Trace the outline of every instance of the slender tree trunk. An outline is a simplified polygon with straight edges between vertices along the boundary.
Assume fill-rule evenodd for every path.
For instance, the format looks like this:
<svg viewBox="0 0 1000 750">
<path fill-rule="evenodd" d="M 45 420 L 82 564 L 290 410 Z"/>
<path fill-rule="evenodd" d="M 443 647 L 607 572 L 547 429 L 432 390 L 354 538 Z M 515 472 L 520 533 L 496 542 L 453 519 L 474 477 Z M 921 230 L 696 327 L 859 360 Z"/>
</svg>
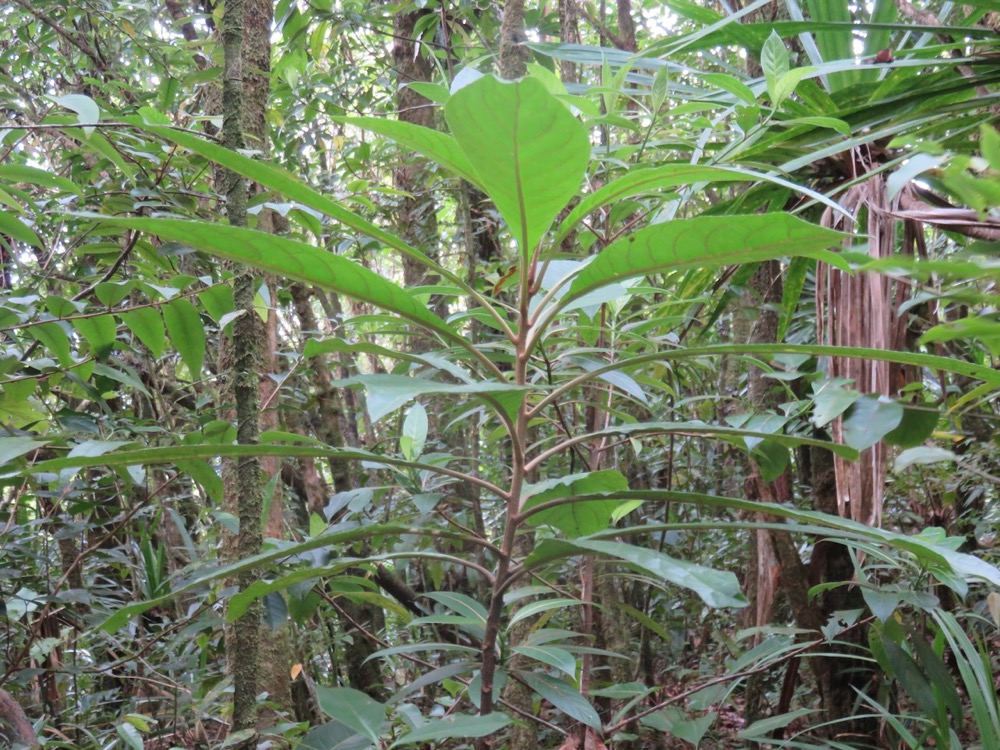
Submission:
<svg viewBox="0 0 1000 750">
<path fill-rule="evenodd" d="M 23 745 L 33 748 L 37 746 L 37 739 L 32 725 L 19 703 L 5 690 L 0 689 L 0 744 Z"/>
<path fill-rule="evenodd" d="M 500 31 L 499 72 L 501 77 L 510 80 L 523 77 L 527 71 L 527 63 L 531 55 L 530 51 L 524 44 L 527 40 L 525 25 L 525 5 L 523 0 L 514 0 L 505 4 Z"/>
<path fill-rule="evenodd" d="M 233 282 L 235 306 L 242 313 L 234 322 L 231 350 L 232 357 L 227 386 L 235 404 L 238 444 L 253 445 L 259 442 L 261 344 L 265 339 L 261 321 L 254 308 L 256 287 L 254 274 L 247 268 L 238 268 Z M 240 747 L 256 747 L 257 696 L 261 686 L 260 633 L 261 609 L 257 603 L 235 622 L 227 642 L 227 655 L 234 682 L 233 714 L 232 725 L 234 733 L 246 732 L 247 736 L 240 741 Z M 247 1 L 243 0 L 227 0 L 222 31 L 224 57 L 222 142 L 230 150 L 244 149 L 243 128 L 244 77 L 245 73 L 244 44 Z M 231 494 L 235 495 L 239 529 L 232 555 L 234 559 L 244 559 L 258 553 L 262 547 L 261 515 L 263 500 L 260 460 L 253 457 L 243 457 L 237 461 L 235 478 L 231 477 Z M 245 181 L 236 174 L 223 172 L 227 216 L 231 225 L 246 227 L 247 189 Z M 256 574 L 250 571 L 237 575 L 236 583 L 241 591 L 253 583 Z"/>
<path fill-rule="evenodd" d="M 396 14 L 393 21 L 394 29 L 393 57 L 397 74 L 397 108 L 400 121 L 431 128 L 435 125 L 434 104 L 405 84 L 431 81 L 433 70 L 425 49 L 414 38 L 416 24 L 429 10 Z M 421 159 L 416 161 L 408 154 L 394 170 L 394 187 L 404 194 L 396 214 L 399 236 L 432 257 L 436 257 L 438 242 L 437 202 L 426 181 L 427 170 Z M 425 285 L 429 282 L 426 267 L 409 258 L 403 258 L 404 282 L 408 288 Z"/>
<path fill-rule="evenodd" d="M 580 44 L 579 19 L 578 10 L 576 6 L 576 0 L 558 0 L 558 11 L 560 27 L 560 42 L 564 44 Z M 568 60 L 561 60 L 559 63 L 561 76 L 563 83 L 567 84 L 579 83 L 579 75 L 576 64 Z"/>
</svg>

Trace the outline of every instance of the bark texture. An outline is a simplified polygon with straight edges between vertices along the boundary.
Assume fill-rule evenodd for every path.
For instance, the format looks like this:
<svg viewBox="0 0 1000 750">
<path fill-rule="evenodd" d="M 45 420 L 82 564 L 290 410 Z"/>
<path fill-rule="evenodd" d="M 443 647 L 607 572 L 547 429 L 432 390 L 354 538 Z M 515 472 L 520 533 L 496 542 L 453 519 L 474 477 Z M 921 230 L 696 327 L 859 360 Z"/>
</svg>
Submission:
<svg viewBox="0 0 1000 750">
<path fill-rule="evenodd" d="M 227 373 L 229 392 L 235 405 L 238 444 L 251 445 L 259 443 L 259 422 L 260 404 L 259 381 L 262 335 L 260 318 L 254 309 L 255 287 L 254 273 L 241 267 L 233 280 L 235 308 L 244 312 L 234 321 L 231 364 Z M 261 684 L 260 633 L 261 610 L 259 604 L 252 607 L 235 622 L 227 642 L 227 653 L 234 683 L 233 714 L 232 726 L 234 733 L 247 732 L 248 736 L 239 745 L 243 747 L 256 746 L 257 696 Z M 227 0 L 222 31 L 224 57 L 222 142 L 228 149 L 237 150 L 244 147 L 243 114 L 245 62 L 243 45 L 248 2 L 244 0 Z M 239 522 L 239 531 L 232 554 L 233 559 L 244 559 L 258 553 L 262 547 L 261 513 L 263 504 L 263 491 L 260 460 L 252 456 L 238 459 L 232 483 Z M 247 188 L 244 179 L 232 173 L 222 173 L 227 215 L 231 226 L 247 226 Z M 253 571 L 238 575 L 235 582 L 240 589 L 248 587 L 256 579 Z"/>
<path fill-rule="evenodd" d="M 527 73 L 527 63 L 531 55 L 530 50 L 523 45 L 527 40 L 525 25 L 525 5 L 523 0 L 516 0 L 505 3 L 500 33 L 499 72 L 501 77 L 511 80 L 522 77 Z"/>
<path fill-rule="evenodd" d="M 21 744 L 32 748 L 38 745 L 37 739 L 32 725 L 21 706 L 7 691 L 0 689 L 0 745 L 8 744 L 10 745 Z"/>
</svg>

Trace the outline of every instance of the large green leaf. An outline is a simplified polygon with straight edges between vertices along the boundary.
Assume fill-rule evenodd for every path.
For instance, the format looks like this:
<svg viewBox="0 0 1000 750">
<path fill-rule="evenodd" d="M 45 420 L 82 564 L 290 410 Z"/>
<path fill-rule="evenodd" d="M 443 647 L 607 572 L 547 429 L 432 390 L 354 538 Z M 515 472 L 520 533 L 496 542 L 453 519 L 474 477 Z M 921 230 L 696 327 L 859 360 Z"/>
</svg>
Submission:
<svg viewBox="0 0 1000 750">
<path fill-rule="evenodd" d="M 271 164 L 250 158 L 188 132 L 145 124 L 138 118 L 125 118 L 141 128 L 173 142 L 260 184 L 318 211 L 349 227 L 377 240 L 458 283 L 461 279 L 442 268 L 423 253 L 396 236 L 375 225 L 354 213 L 335 201 L 305 185 L 299 179 L 288 172 Z M 380 124 L 387 121 L 375 120 Z"/>
<path fill-rule="evenodd" d="M 371 420 L 375 422 L 398 409 L 417 396 L 431 394 L 473 395 L 490 396 L 503 402 L 508 413 L 513 400 L 520 402 L 526 387 L 504 382 L 486 381 L 459 384 L 438 382 L 426 379 L 401 375 L 380 374 L 357 376 L 339 381 L 338 386 L 362 385 L 366 390 L 368 412 Z"/>
<path fill-rule="evenodd" d="M 590 156 L 590 145 L 586 130 L 560 101 L 550 94 L 538 79 L 527 78 L 517 82 L 502 82 L 491 76 L 485 76 L 452 95 L 445 108 L 445 114 L 450 128 L 479 178 L 479 182 L 496 205 L 519 244 L 522 258 L 528 257 L 559 212 L 579 190 Z"/>
<path fill-rule="evenodd" d="M 394 312 L 405 318 L 452 340 L 465 342 L 451 326 L 430 311 L 405 290 L 355 262 L 304 243 L 267 233 L 224 225 L 173 219 L 100 217 L 103 223 L 145 231 L 185 244 L 213 255 L 242 263 L 286 279 L 297 280 L 346 295 L 375 305 L 384 310 Z"/>
<path fill-rule="evenodd" d="M 613 512 L 621 503 L 613 498 L 559 505 L 533 514 L 530 518 L 532 524 L 546 524 L 558 529 L 569 538 L 584 536 L 607 529 Z M 610 493 L 628 488 L 628 480 L 619 472 L 612 469 L 564 477 L 550 483 L 543 483 L 542 487 L 529 487 L 527 497 L 521 506 L 526 510 L 558 498 L 585 494 Z"/>
<path fill-rule="evenodd" d="M 632 168 L 618 178 L 582 198 L 561 223 L 553 244 L 557 244 L 570 233 L 575 225 L 588 214 L 598 208 L 632 196 L 653 193 L 669 187 L 699 183 L 754 182 L 759 181 L 769 182 L 801 192 L 835 210 L 843 212 L 842 208 L 832 200 L 808 188 L 777 176 L 763 173 L 736 166 L 711 166 L 677 163 L 646 169 Z"/>
<path fill-rule="evenodd" d="M 678 502 L 769 515 L 830 529 L 830 536 L 887 545 L 910 554 L 922 565 L 933 570 L 942 570 L 964 579 L 985 581 L 1000 587 L 1000 569 L 974 555 L 954 551 L 954 547 L 928 536 L 924 533 L 910 536 L 875 527 L 821 512 L 800 510 L 786 506 L 736 498 L 668 490 L 628 490 L 615 494 L 622 500 L 634 499 L 651 502 Z M 594 534 L 596 540 L 612 534 L 616 537 L 624 537 L 634 533 L 650 533 L 657 529 L 646 524 L 633 530 L 620 529 Z M 566 550 L 553 549 L 545 560 L 566 555 Z M 583 495 L 580 500 L 592 499 Z"/>
<path fill-rule="evenodd" d="M 517 673 L 519 677 L 544 699 L 553 705 L 557 709 L 571 718 L 597 730 L 601 727 L 600 717 L 587 699 L 568 683 L 545 674 L 522 671 Z"/>
<path fill-rule="evenodd" d="M 6 210 L 0 210 L 0 232 L 9 236 L 14 239 L 38 248 L 44 247 L 44 245 L 36 233 L 19 219 L 13 212 Z"/>
<path fill-rule="evenodd" d="M 577 554 L 590 553 L 615 558 L 636 566 L 660 579 L 693 591 L 707 604 L 714 607 L 746 607 L 747 602 L 740 589 L 739 583 L 734 573 L 717 570 L 679 559 L 648 549 L 623 542 L 594 539 L 578 539 L 566 541 L 550 539 L 543 540 L 525 560 L 525 566 L 532 566 Z M 621 494 L 635 496 L 635 491 Z"/>
<path fill-rule="evenodd" d="M 687 422 L 642 422 L 612 426 L 590 434 L 595 438 L 607 435 L 619 434 L 630 435 L 653 434 L 681 434 L 726 439 L 738 445 L 743 443 L 752 447 L 762 441 L 769 441 L 788 447 L 812 446 L 826 449 L 849 460 L 857 460 L 859 453 L 854 447 L 808 437 L 769 432 L 761 430 L 708 424 L 698 421 Z"/>
<path fill-rule="evenodd" d="M 392 744 L 390 748 L 407 745 L 421 744 L 456 738 L 476 738 L 485 736 L 496 732 L 510 724 L 511 720 L 505 713 L 494 713 L 483 716 L 462 715 L 441 719 L 432 719 L 404 736 Z"/>
<path fill-rule="evenodd" d="M 863 450 L 873 445 L 899 426 L 904 414 L 903 407 L 897 402 L 885 397 L 874 397 L 866 396 L 855 401 L 844 415 L 842 420 L 844 440 L 847 444 L 859 450 Z"/>
<path fill-rule="evenodd" d="M 562 302 L 577 298 L 608 284 L 637 276 L 693 268 L 717 267 L 789 257 L 813 257 L 845 270 L 850 270 L 845 262 L 826 248 L 840 244 L 843 238 L 842 234 L 806 222 L 790 215 L 773 213 L 764 215 L 730 216 L 712 216 L 661 223 L 638 231 L 611 244 L 601 252 L 577 275 Z"/>
<path fill-rule="evenodd" d="M 46 445 L 49 441 L 38 441 L 25 437 L 0 437 L 0 467 L 3 467 L 16 458 L 26 454 L 36 449 Z"/>
<path fill-rule="evenodd" d="M 332 688 L 318 685 L 315 689 L 318 703 L 321 710 L 329 717 L 368 737 L 373 742 L 378 742 L 381 726 L 385 718 L 385 706 L 361 691 L 344 687 Z"/>
<path fill-rule="evenodd" d="M 333 118 L 338 121 L 353 125 L 389 138 L 396 142 L 425 156 L 476 186 L 486 189 L 462 148 L 454 137 L 433 129 L 395 120 L 369 117 Z"/>
<path fill-rule="evenodd" d="M 0 166 L 0 180 L 17 183 L 27 183 L 82 195 L 80 188 L 70 180 L 42 169 L 18 164 L 5 164 Z"/>
</svg>

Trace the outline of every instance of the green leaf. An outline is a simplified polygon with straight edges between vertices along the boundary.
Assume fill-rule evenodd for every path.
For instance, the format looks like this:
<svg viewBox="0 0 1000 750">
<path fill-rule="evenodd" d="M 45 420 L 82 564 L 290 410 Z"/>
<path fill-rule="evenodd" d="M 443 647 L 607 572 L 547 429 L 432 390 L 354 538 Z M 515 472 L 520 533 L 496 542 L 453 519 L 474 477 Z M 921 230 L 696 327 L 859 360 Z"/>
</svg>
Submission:
<svg viewBox="0 0 1000 750">
<path fill-rule="evenodd" d="M 120 313 L 120 317 L 125 324 L 150 351 L 155 358 L 162 356 L 166 342 L 166 336 L 163 321 L 158 310 L 150 307 L 142 307 Z"/>
<path fill-rule="evenodd" d="M 285 623 L 288 619 L 288 606 L 283 596 L 278 592 L 269 592 L 263 597 L 264 621 L 271 630 L 275 630 Z"/>
<path fill-rule="evenodd" d="M 755 173 L 723 167 L 694 165 L 683 163 L 676 163 L 648 169 L 632 168 L 621 176 L 595 191 L 584 196 L 561 223 L 555 244 L 569 233 L 573 226 L 590 213 L 600 207 L 636 195 L 657 192 L 665 188 L 700 182 L 741 182 L 763 179 Z"/>
<path fill-rule="evenodd" d="M 125 745 L 133 750 L 143 750 L 144 746 L 144 742 L 140 731 L 131 723 L 126 722 L 116 725 L 116 732 L 123 741 Z"/>
<path fill-rule="evenodd" d="M 691 718 L 680 708 L 671 706 L 644 717 L 640 723 L 662 732 L 666 732 L 684 741 L 692 744 L 697 748 L 717 717 L 716 713 L 712 712 L 700 717 Z"/>
<path fill-rule="evenodd" d="M 74 446 L 68 454 L 69 457 L 93 457 L 102 456 L 108 453 L 131 443 L 131 441 L 116 441 L 88 440 Z"/>
<path fill-rule="evenodd" d="M 913 632 L 910 637 L 921 667 L 928 677 L 939 703 L 943 703 L 954 719 L 960 722 L 964 716 L 962 703 L 957 691 L 954 678 L 942 659 L 922 636 L 920 632 Z"/>
<path fill-rule="evenodd" d="M 872 588 L 868 586 L 862 586 L 861 591 L 866 604 L 869 608 L 874 616 L 883 623 L 887 622 L 902 601 L 899 592 L 878 588 Z"/>
<path fill-rule="evenodd" d="M 561 648 L 549 645 L 522 645 L 514 648 L 513 652 L 540 662 L 558 669 L 572 679 L 576 679 L 577 662 L 575 657 L 569 652 Z"/>
<path fill-rule="evenodd" d="M 4 467 L 13 460 L 34 450 L 48 444 L 48 441 L 39 441 L 24 437 L 0 437 L 0 467 Z"/>
<path fill-rule="evenodd" d="M 370 750 L 377 747 L 377 743 L 366 738 L 341 722 L 333 721 L 313 727 L 306 733 L 298 747 L 301 750 Z"/>
<path fill-rule="evenodd" d="M 850 137 L 852 134 L 851 126 L 846 122 L 837 118 L 817 116 L 806 116 L 780 121 L 780 125 L 809 125 L 831 129 L 846 137 Z"/>
<path fill-rule="evenodd" d="M 814 709 L 802 708 L 786 713 L 757 720 L 737 735 L 738 738 L 750 740 L 770 738 L 775 730 L 784 728 L 797 719 L 815 713 Z"/>
<path fill-rule="evenodd" d="M 117 369 L 104 364 L 100 362 L 94 364 L 93 372 L 95 375 L 108 378 L 134 389 L 152 399 L 151 394 L 137 377 L 132 369 L 120 363 L 117 363 L 121 369 Z"/>
<path fill-rule="evenodd" d="M 81 195 L 82 191 L 76 184 L 69 180 L 41 169 L 24 165 L 8 164 L 0 166 L 0 180 L 17 183 L 27 183 Z"/>
<path fill-rule="evenodd" d="M 791 260 L 784 277 L 778 330 L 776 336 L 776 341 L 780 342 L 784 341 L 799 303 L 805 284 L 810 263 L 806 258 L 797 257 Z"/>
<path fill-rule="evenodd" d="M 88 124 L 97 124 L 100 120 L 100 109 L 91 97 L 80 94 L 71 94 L 52 98 L 55 103 L 60 105 L 77 113 L 78 117 L 78 121 L 81 125 Z M 82 129 L 88 136 L 93 133 L 93 127 L 86 127 Z"/>
<path fill-rule="evenodd" d="M 385 706 L 364 693 L 355 689 L 343 687 L 333 688 L 317 685 L 315 689 L 320 709 L 329 717 L 345 725 L 368 738 L 374 743 L 378 742 L 382 724 L 385 718 Z"/>
<path fill-rule="evenodd" d="M 468 343 L 451 326 L 430 311 L 406 291 L 356 262 L 306 244 L 268 233 L 218 224 L 171 219 L 143 218 L 128 219 L 101 216 L 103 223 L 146 231 L 156 234 L 162 238 L 176 241 L 217 256 L 239 262 L 290 280 L 297 280 L 370 303 L 383 310 L 393 312 L 457 342 Z"/>
<path fill-rule="evenodd" d="M 354 213 L 335 201 L 310 188 L 290 173 L 269 163 L 255 160 L 206 140 L 193 134 L 173 129 L 148 126 L 134 118 L 126 118 L 138 126 L 163 138 L 178 144 L 262 185 L 278 192 L 326 215 L 345 225 L 379 241 L 456 282 L 457 277 L 438 265 L 419 250 Z M 460 150 L 453 143 L 449 149 L 462 158 Z M 386 120 L 374 120 L 373 124 L 391 122 Z M 421 131 L 427 129 L 401 123 Z M 449 137 L 436 131 L 430 131 L 445 138 Z"/>
<path fill-rule="evenodd" d="M 362 385 L 366 391 L 368 412 L 373 422 L 398 409 L 417 396 L 428 394 L 453 394 L 457 395 L 480 394 L 490 394 L 520 399 L 525 388 L 514 384 L 490 381 L 466 384 L 442 383 L 421 378 L 398 375 L 364 375 L 338 381 L 337 386 Z"/>
<path fill-rule="evenodd" d="M 205 460 L 192 460 L 184 461 L 176 461 L 177 468 L 182 474 L 190 477 L 201 486 L 212 501 L 221 506 L 224 490 L 223 483 L 215 468 Z"/>
<path fill-rule="evenodd" d="M 164 306 L 162 311 L 167 330 L 173 343 L 190 371 L 193 380 L 199 380 L 206 350 L 206 334 L 199 313 L 190 301 L 181 297 Z"/>
<path fill-rule="evenodd" d="M 779 79 L 789 71 L 789 56 L 783 39 L 773 30 L 764 44 L 761 53 L 761 65 L 766 79 L 768 92 L 775 106 L 781 102 L 776 101 L 776 88 Z"/>
<path fill-rule="evenodd" d="M 480 603 L 467 595 L 457 592 L 432 592 L 424 594 L 424 597 L 434 600 L 446 606 L 456 612 L 480 623 L 485 626 L 488 614 L 486 608 Z"/>
<path fill-rule="evenodd" d="M 842 421 L 844 442 L 860 451 L 873 445 L 899 426 L 903 416 L 903 407 L 895 401 L 882 397 L 865 396 L 855 401 L 845 413 Z"/>
<path fill-rule="evenodd" d="M 947 462 L 957 462 L 958 456 L 951 451 L 935 446 L 918 445 L 903 451 L 895 460 L 893 466 L 893 471 L 897 473 L 901 472 L 913 465 L 928 465 Z"/>
<path fill-rule="evenodd" d="M 651 226 L 633 233 L 613 243 L 602 251 L 577 275 L 562 302 L 578 297 L 611 283 L 638 276 L 694 268 L 711 268 L 788 257 L 806 257 L 815 258 L 845 270 L 850 269 L 840 257 L 825 250 L 841 242 L 842 234 L 809 223 L 787 214 L 713 216 L 668 222 Z"/>
<path fill-rule="evenodd" d="M 647 549 L 622 542 L 591 539 L 577 539 L 569 541 L 550 539 L 541 541 L 525 561 L 525 565 L 531 566 L 581 553 L 588 552 L 615 558 L 636 566 L 660 579 L 693 591 L 707 604 L 714 607 L 746 607 L 747 602 L 740 589 L 738 580 L 734 574 L 709 568 Z"/>
<path fill-rule="evenodd" d="M 806 77 L 815 73 L 815 69 L 811 68 L 796 68 L 796 69 L 785 72 L 775 81 L 773 92 L 771 92 L 773 106 L 777 107 L 790 97 L 801 80 Z M 850 136 L 850 132 L 848 127 L 848 136 Z"/>
<path fill-rule="evenodd" d="M 533 525 L 544 524 L 554 527 L 570 538 L 585 536 L 608 528 L 612 513 L 622 503 L 613 497 L 606 500 L 593 500 L 563 504 L 534 514 L 528 519 Z M 577 474 L 542 484 L 548 488 L 540 491 L 538 485 L 527 488 L 521 510 L 527 510 L 555 499 L 586 494 L 594 494 L 628 489 L 628 481 L 619 471 L 603 470 L 585 474 Z"/>
<path fill-rule="evenodd" d="M 51 354 L 55 356 L 63 367 L 70 367 L 74 362 L 71 352 L 71 343 L 67 334 L 60 323 L 50 322 L 28 328 L 30 334 L 48 349 Z"/>
<path fill-rule="evenodd" d="M 43 248 L 43 244 L 37 234 L 10 211 L 2 210 L 0 213 L 0 234 L 5 234 L 14 239 L 37 248 Z"/>
<path fill-rule="evenodd" d="M 924 672 L 912 657 L 884 633 L 880 632 L 881 644 L 887 659 L 890 674 L 897 679 L 903 689 L 912 697 L 923 713 L 930 717 L 937 716 L 937 701 L 929 683 L 924 676 Z"/>
<path fill-rule="evenodd" d="M 559 212 L 579 190 L 590 156 L 590 144 L 586 129 L 537 79 L 526 78 L 518 82 L 502 82 L 491 76 L 484 76 L 454 94 L 445 106 L 445 115 L 452 132 L 479 178 L 479 182 L 496 205 L 519 245 L 522 259 L 528 258 Z"/>
<path fill-rule="evenodd" d="M 407 734 L 392 744 L 390 748 L 406 745 L 426 743 L 455 738 L 478 738 L 492 734 L 508 726 L 512 720 L 504 713 L 492 713 L 485 716 L 473 716 L 463 715 L 442 719 L 432 719 Z"/>
<path fill-rule="evenodd" d="M 747 104 L 753 107 L 756 103 L 756 97 L 752 90 L 741 81 L 734 77 L 720 73 L 706 73 L 699 76 L 708 84 L 724 90 L 734 95 Z"/>
<path fill-rule="evenodd" d="M 518 671 L 518 676 L 543 698 L 553 705 L 557 709 L 571 718 L 599 731 L 601 727 L 601 719 L 589 701 L 567 682 L 552 677 L 546 674 Z"/>
<path fill-rule="evenodd" d="M 416 460 L 422 455 L 428 431 L 428 420 L 425 408 L 418 401 L 408 411 L 404 421 L 400 438 L 400 449 L 404 457 L 408 460 Z"/>
<path fill-rule="evenodd" d="M 764 440 L 753 448 L 751 456 L 757 464 L 764 482 L 772 482 L 784 473 L 792 458 L 788 448 L 773 440 Z"/>
<path fill-rule="evenodd" d="M 75 328 L 88 342 L 95 357 L 103 360 L 113 349 L 117 333 L 117 325 L 113 315 L 107 314 L 89 318 L 79 318 L 72 321 Z"/>
<path fill-rule="evenodd" d="M 920 445 L 931 436 L 940 419 L 940 413 L 937 409 L 925 407 L 916 407 L 903 405 L 903 414 L 898 426 L 883 436 L 886 443 L 904 448 L 911 448 Z"/>
<path fill-rule="evenodd" d="M 823 427 L 844 412 L 860 398 L 860 394 L 845 387 L 852 381 L 842 378 L 832 378 L 813 382 L 814 400 L 814 410 L 812 421 L 816 427 Z"/>
<path fill-rule="evenodd" d="M 462 148 L 454 137 L 433 129 L 395 120 L 367 117 L 342 117 L 333 120 L 359 127 L 389 138 L 401 145 L 423 155 L 469 182 L 485 190 L 486 189 Z"/>
<path fill-rule="evenodd" d="M 516 609 L 507 626 L 507 630 L 512 630 L 518 623 L 524 620 L 553 609 L 566 609 L 571 607 L 580 606 L 584 603 L 577 599 L 573 599 L 559 597 L 551 599 L 545 599 L 538 601 L 532 601 L 524 604 Z"/>
</svg>

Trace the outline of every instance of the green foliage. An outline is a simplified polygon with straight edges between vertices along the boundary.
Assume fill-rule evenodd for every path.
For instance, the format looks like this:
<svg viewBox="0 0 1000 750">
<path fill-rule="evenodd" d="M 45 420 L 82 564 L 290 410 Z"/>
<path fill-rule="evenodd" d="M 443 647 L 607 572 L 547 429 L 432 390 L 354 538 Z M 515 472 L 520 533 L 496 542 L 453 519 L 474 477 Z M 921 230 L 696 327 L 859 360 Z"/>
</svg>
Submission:
<svg viewBox="0 0 1000 750">
<path fill-rule="evenodd" d="M 274 694 L 275 734 L 309 748 L 459 746 L 524 723 L 551 747 L 582 725 L 610 745 L 658 732 L 704 748 L 723 734 L 790 747 L 844 747 L 821 733 L 852 717 L 815 718 L 809 681 L 783 710 L 734 729 L 720 720 L 758 675 L 777 710 L 780 669 L 847 646 L 881 674 L 855 706 L 883 718 L 894 738 L 912 747 L 995 746 L 1000 733 L 984 591 L 1000 584 L 993 553 L 968 554 L 995 522 L 996 324 L 992 246 L 908 226 L 927 246 L 928 259 L 869 259 L 819 220 L 878 163 L 895 197 L 918 177 L 989 225 L 999 196 L 1000 138 L 985 124 L 997 75 L 936 40 L 943 29 L 900 22 L 894 2 L 789 4 L 789 21 L 742 23 L 762 2 L 730 15 L 674 1 L 669 39 L 640 33 L 641 55 L 583 44 L 529 43 L 538 58 L 528 79 L 511 82 L 475 72 L 498 25 L 492 11 L 278 2 L 271 95 L 274 142 L 233 154 L 202 135 L 212 124 L 201 101 L 216 75 L 210 41 L 185 46 L 153 8 L 66 9 L 59 27 L 19 5 L 4 10 L 0 62 L 3 107 L 17 115 L 0 134 L 0 238 L 7 276 L 0 302 L 0 451 L 5 613 L 11 683 L 73 707 L 44 719 L 77 747 L 142 746 L 183 736 L 222 746 L 214 721 L 226 715 L 223 626 L 262 599 L 270 633 L 295 643 L 294 677 L 326 717 L 309 728 Z M 806 603 L 824 615 L 822 628 L 785 627 L 793 599 L 778 596 L 774 624 L 736 631 L 755 581 L 747 572 L 747 535 L 794 534 L 796 554 L 831 542 L 851 548 L 857 609 L 822 611 L 846 580 L 824 582 Z M 912 278 L 921 293 L 896 313 L 913 323 L 914 352 L 819 345 L 813 300 L 820 266 Z M 231 409 L 216 386 L 230 374 L 218 353 L 237 315 L 224 260 L 260 271 L 257 311 L 279 332 L 261 387 L 273 422 L 259 446 L 235 445 Z M 811 510 L 810 458 L 829 452 L 851 461 L 882 442 L 902 449 L 888 487 L 884 530 Z M 270 457 L 268 484 L 283 536 L 254 557 L 221 566 L 215 550 L 236 526 L 219 460 Z M 443 106 L 439 130 L 381 116 L 394 109 L 379 33 L 412 9 L 417 56 L 438 72 L 411 87 Z M 869 395 L 866 385 L 826 377 L 832 356 L 905 364 L 917 376 L 897 399 Z M 257 225 L 278 224 L 277 234 L 226 226 L 209 177 L 218 165 L 254 182 Z M 780 303 L 759 303 L 755 269 L 774 260 L 786 269 Z M 951 31 L 985 51 L 994 45 L 969 13 Z M 787 484 L 788 496 L 771 504 L 745 498 L 753 482 Z M 773 311 L 778 337 L 747 344 L 743 330 Z M 530 11 L 538 33 L 555 36 L 559 19 L 548 6 Z M 565 87 L 549 68 L 556 60 L 575 63 L 582 82 Z M 894 46 L 894 60 L 861 65 L 853 57 L 858 34 L 868 57 Z M 762 81 L 733 66 L 742 51 L 761 61 Z M 758 372 L 774 395 L 766 408 L 749 396 Z M 239 592 L 226 583 L 247 570 L 259 579 Z M 43 82 L 41 64 L 80 78 Z M 125 692 L 128 680 L 165 692 Z M 969 134 L 978 133 L 982 156 L 969 153 Z M 950 531 L 912 533 L 931 521 Z M 848 641 L 870 624 L 867 643 Z"/>
</svg>

